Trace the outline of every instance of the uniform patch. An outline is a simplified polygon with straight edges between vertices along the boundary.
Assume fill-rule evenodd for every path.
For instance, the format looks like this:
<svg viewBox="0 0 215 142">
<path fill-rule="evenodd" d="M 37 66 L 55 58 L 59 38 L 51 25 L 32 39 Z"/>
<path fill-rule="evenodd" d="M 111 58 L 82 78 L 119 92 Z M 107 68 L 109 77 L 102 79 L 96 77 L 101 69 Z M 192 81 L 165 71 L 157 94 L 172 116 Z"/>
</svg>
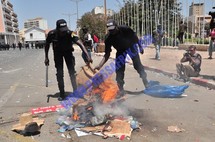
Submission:
<svg viewBox="0 0 215 142">
<path fill-rule="evenodd" d="M 73 31 L 71 34 L 71 37 L 77 37 L 77 36 Z"/>
</svg>

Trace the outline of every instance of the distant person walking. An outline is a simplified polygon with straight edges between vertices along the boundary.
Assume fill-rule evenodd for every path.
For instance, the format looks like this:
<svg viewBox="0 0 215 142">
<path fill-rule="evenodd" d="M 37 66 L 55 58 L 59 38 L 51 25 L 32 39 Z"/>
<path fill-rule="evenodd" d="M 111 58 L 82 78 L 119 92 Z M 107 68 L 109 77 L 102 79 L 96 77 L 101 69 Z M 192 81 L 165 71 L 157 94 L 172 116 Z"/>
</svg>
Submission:
<svg viewBox="0 0 215 142">
<path fill-rule="evenodd" d="M 215 50 L 215 28 L 213 28 L 210 33 L 209 36 L 211 37 L 209 46 L 208 51 L 209 56 L 208 59 L 212 59 L 212 55 L 214 50 Z"/>
<path fill-rule="evenodd" d="M 162 42 L 162 39 L 164 35 L 164 33 L 162 29 L 162 27 L 163 26 L 159 25 L 156 27 L 158 28 L 153 31 L 153 36 L 152 34 L 153 38 L 153 44 L 154 42 L 156 52 L 155 57 L 156 60 L 160 60 L 160 50 Z"/>
<path fill-rule="evenodd" d="M 18 47 L 21 52 L 22 47 L 22 43 L 20 42 L 18 42 Z"/>
<path fill-rule="evenodd" d="M 90 35 L 89 31 L 87 27 L 83 27 L 82 30 L 84 35 L 82 36 L 84 36 L 83 39 L 83 44 L 87 50 L 89 56 L 91 57 L 91 54 L 93 46 L 93 40 L 91 34 Z M 85 54 L 84 53 L 83 51 L 82 54 L 82 58 L 83 58 L 86 63 L 87 61 L 87 59 Z"/>
<path fill-rule="evenodd" d="M 15 51 L 16 46 L 15 42 L 14 44 L 13 42 L 12 47 Z"/>
<path fill-rule="evenodd" d="M 97 52 L 97 48 L 99 41 L 98 37 L 94 34 L 93 37 L 94 44 L 93 45 L 94 52 Z"/>
<path fill-rule="evenodd" d="M 187 29 L 186 23 L 185 25 L 183 22 L 184 21 L 181 21 L 179 26 L 179 30 L 178 37 L 180 44 L 183 44 L 184 43 L 183 38 L 185 37 L 183 37 L 185 32 Z"/>
</svg>

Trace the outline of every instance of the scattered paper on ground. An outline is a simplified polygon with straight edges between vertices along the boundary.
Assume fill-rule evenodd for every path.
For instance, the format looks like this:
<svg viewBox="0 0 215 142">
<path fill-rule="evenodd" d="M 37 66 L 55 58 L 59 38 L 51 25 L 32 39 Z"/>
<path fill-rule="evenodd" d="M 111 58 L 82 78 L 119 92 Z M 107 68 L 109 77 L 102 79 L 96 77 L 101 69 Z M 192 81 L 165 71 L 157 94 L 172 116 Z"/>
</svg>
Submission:
<svg viewBox="0 0 215 142">
<path fill-rule="evenodd" d="M 176 133 L 181 132 L 186 131 L 182 128 L 177 127 L 179 126 L 168 126 L 168 131 L 171 132 L 178 132 Z"/>
<path fill-rule="evenodd" d="M 82 136 L 93 135 L 91 133 L 87 133 L 79 130 L 80 129 L 75 129 L 75 131 L 78 137 Z"/>
<path fill-rule="evenodd" d="M 110 125 L 112 129 L 110 129 L 112 130 L 108 132 L 104 132 L 104 134 L 110 137 L 115 136 L 120 136 L 124 135 L 128 137 L 132 136 L 131 135 L 132 130 L 129 123 L 123 120 L 119 120 L 115 119 L 116 120 L 111 121 Z"/>
</svg>

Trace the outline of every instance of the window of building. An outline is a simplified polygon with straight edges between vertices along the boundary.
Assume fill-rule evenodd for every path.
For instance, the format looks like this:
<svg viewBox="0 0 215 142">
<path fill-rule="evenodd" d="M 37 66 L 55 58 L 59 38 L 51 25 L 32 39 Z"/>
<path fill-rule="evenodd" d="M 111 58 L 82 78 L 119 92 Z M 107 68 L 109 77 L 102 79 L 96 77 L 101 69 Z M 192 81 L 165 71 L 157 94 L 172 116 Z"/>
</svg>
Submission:
<svg viewBox="0 0 215 142">
<path fill-rule="evenodd" d="M 33 39 L 33 33 L 30 33 L 30 39 Z"/>
</svg>

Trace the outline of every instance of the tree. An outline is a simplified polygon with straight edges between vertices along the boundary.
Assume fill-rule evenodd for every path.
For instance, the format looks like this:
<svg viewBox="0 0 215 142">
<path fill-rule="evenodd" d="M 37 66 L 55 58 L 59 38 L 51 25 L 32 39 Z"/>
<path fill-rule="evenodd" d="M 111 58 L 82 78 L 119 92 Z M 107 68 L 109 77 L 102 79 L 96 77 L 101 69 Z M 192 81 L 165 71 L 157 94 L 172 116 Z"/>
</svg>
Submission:
<svg viewBox="0 0 215 142">
<path fill-rule="evenodd" d="M 102 40 L 104 40 L 105 34 L 106 24 L 104 20 L 104 15 L 100 14 L 93 14 L 90 12 L 86 13 L 81 17 L 81 18 L 78 24 L 79 24 L 78 26 L 82 28 L 83 27 L 87 27 L 91 34 L 93 35 L 93 34 L 97 35 L 98 38 Z M 80 32 L 80 37 L 84 36 L 83 35 L 83 33 L 81 30 Z"/>
</svg>

